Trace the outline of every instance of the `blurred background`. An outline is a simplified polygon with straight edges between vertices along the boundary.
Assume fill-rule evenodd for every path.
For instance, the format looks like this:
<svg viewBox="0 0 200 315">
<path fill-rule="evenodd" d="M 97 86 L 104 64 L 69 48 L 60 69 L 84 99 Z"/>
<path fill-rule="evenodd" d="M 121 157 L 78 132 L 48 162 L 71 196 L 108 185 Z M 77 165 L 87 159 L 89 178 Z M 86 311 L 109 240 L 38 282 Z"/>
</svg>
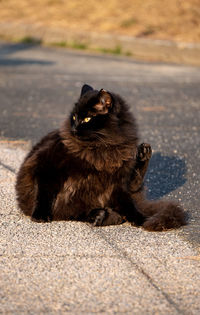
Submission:
<svg viewBox="0 0 200 315">
<path fill-rule="evenodd" d="M 72 40 L 72 33 L 87 32 L 107 33 L 132 36 L 140 38 L 146 38 L 178 41 L 185 42 L 200 42 L 200 0 L 191 0 L 187 1 L 177 0 L 136 0 L 132 1 L 128 0 L 89 0 L 85 1 L 77 0 L 0 0 L 0 36 L 5 38 L 19 40 L 25 39 L 22 35 L 26 36 L 33 34 L 31 27 L 33 25 L 42 32 L 35 34 L 35 40 L 45 41 L 45 35 L 47 31 L 66 33 L 59 38 L 63 40 L 62 45 L 67 44 L 67 40 Z M 56 36 L 52 34 L 52 41 L 55 41 Z M 70 39 L 68 36 L 68 31 L 70 34 Z M 22 30 L 24 27 L 24 35 Z"/>
</svg>

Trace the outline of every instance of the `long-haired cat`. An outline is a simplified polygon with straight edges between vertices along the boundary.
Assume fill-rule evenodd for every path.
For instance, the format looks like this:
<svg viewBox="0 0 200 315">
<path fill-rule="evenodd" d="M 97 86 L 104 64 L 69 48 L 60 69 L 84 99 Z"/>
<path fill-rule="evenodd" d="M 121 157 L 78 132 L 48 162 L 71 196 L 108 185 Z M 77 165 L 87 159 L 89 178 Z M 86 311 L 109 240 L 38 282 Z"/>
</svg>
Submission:
<svg viewBox="0 0 200 315">
<path fill-rule="evenodd" d="M 79 220 L 91 223 L 95 226 L 117 224 L 127 221 L 151 231 L 158 231 L 179 227 L 185 224 L 185 217 L 182 208 L 173 202 L 159 201 L 149 201 L 144 198 L 143 182 L 151 154 L 151 148 L 149 144 L 138 144 L 138 138 L 135 120 L 124 100 L 120 97 L 103 89 L 99 91 L 95 90 L 89 85 L 83 85 L 81 94 L 70 115 L 61 128 L 50 133 L 35 145 L 24 161 L 17 176 L 16 189 L 19 206 L 25 215 L 29 215 L 33 221 L 44 222 L 55 220 Z"/>
</svg>

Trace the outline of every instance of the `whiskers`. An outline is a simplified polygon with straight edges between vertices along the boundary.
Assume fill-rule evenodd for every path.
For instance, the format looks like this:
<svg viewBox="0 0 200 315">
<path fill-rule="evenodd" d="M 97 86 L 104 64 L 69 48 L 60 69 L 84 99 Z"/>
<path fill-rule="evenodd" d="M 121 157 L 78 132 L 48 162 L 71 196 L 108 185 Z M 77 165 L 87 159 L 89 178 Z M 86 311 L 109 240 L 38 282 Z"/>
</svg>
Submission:
<svg viewBox="0 0 200 315">
<path fill-rule="evenodd" d="M 96 132 L 94 133 L 93 134 L 93 135 L 96 139 L 97 140 L 101 143 L 107 147 L 108 145 L 108 143 L 102 138 L 106 136 L 105 135 L 99 132 L 98 133 Z"/>
</svg>

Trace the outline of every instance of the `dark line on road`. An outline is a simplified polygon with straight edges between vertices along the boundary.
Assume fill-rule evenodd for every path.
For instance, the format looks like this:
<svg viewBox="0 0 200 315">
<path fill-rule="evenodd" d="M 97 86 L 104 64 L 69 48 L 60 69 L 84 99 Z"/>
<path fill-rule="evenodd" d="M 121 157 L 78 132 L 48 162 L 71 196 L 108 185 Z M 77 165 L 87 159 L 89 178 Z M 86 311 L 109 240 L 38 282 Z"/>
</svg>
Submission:
<svg viewBox="0 0 200 315">
<path fill-rule="evenodd" d="M 14 169 L 11 167 L 7 165 L 0 161 L 0 165 L 2 166 L 13 173 L 16 174 L 16 173 L 15 169 Z"/>
<path fill-rule="evenodd" d="M 160 292 L 169 304 L 174 307 L 177 312 L 181 314 L 187 314 L 185 311 L 181 310 L 177 304 L 169 297 L 169 295 L 160 288 L 157 285 L 149 275 L 147 272 L 145 272 L 143 268 L 139 266 L 138 265 L 138 264 L 131 259 L 127 253 L 120 248 L 114 243 L 110 241 L 102 230 L 101 231 L 101 233 L 99 233 L 100 231 L 95 231 L 93 230 L 94 233 L 99 235 L 105 241 L 117 252 L 124 257 L 124 259 L 128 260 L 137 270 L 137 271 L 141 273 L 152 286 L 159 292 Z"/>
</svg>

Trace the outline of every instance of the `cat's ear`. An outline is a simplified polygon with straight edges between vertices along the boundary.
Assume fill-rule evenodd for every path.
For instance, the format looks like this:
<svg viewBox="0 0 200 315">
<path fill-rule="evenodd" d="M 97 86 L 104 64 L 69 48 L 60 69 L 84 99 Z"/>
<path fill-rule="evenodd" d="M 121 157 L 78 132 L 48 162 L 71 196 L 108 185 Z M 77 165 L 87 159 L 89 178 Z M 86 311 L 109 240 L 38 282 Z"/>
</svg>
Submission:
<svg viewBox="0 0 200 315">
<path fill-rule="evenodd" d="M 85 83 L 82 87 L 81 91 L 81 95 L 79 96 L 82 96 L 88 92 L 91 91 L 93 91 L 93 88 L 90 86 L 86 84 Z"/>
<path fill-rule="evenodd" d="M 102 88 L 99 92 L 98 96 L 99 100 L 99 103 L 96 104 L 95 107 L 99 114 L 107 114 L 109 110 L 112 106 L 112 97 L 110 93 L 103 89 Z"/>
</svg>

